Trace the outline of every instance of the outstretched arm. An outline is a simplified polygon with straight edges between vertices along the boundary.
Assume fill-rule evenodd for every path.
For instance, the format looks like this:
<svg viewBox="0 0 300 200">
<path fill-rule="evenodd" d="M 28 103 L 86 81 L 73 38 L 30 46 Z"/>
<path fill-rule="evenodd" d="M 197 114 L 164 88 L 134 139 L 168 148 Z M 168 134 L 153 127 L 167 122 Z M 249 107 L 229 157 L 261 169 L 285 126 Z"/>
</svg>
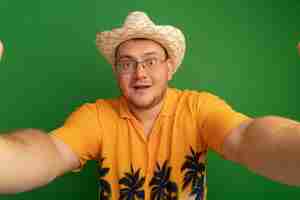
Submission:
<svg viewBox="0 0 300 200">
<path fill-rule="evenodd" d="M 247 167 L 258 174 L 262 175 L 276 181 L 290 185 L 300 186 L 300 126 L 299 122 L 279 117 L 269 116 L 246 121 L 232 131 L 225 139 L 223 146 L 224 158 L 234 161 Z"/>
<path fill-rule="evenodd" d="M 57 177 L 65 173 L 65 172 L 73 170 L 79 167 L 79 160 L 71 150 L 64 143 L 57 139 L 38 130 L 28 129 L 26 130 L 20 130 L 13 133 L 0 135 L 0 150 L 1 154 L 0 159 L 0 194 L 17 193 L 30 190 L 45 185 Z"/>
</svg>

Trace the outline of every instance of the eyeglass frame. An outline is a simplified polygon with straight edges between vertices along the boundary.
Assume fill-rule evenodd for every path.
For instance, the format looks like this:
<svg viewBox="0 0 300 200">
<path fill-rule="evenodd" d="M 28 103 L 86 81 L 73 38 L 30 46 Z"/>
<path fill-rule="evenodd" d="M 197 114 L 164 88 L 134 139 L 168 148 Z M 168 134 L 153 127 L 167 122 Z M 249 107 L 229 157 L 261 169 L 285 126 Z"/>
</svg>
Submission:
<svg viewBox="0 0 300 200">
<path fill-rule="evenodd" d="M 140 61 L 135 59 L 128 59 L 126 62 L 135 64 L 133 66 L 133 70 L 131 71 L 125 72 L 125 73 L 120 71 L 118 66 L 121 64 L 117 63 L 120 61 L 116 61 L 115 65 L 116 71 L 120 74 L 125 75 L 129 74 L 133 74 L 137 69 L 140 64 L 142 65 L 143 69 L 147 70 L 147 72 L 151 72 L 154 70 L 150 69 L 154 66 L 156 66 L 165 62 L 168 60 L 168 56 L 167 55 L 164 59 L 160 59 L 156 57 L 152 57 L 141 60 Z M 158 62 L 155 65 L 151 66 L 150 67 L 146 65 L 146 61 L 148 61 L 152 59 L 156 59 L 154 60 Z"/>
</svg>

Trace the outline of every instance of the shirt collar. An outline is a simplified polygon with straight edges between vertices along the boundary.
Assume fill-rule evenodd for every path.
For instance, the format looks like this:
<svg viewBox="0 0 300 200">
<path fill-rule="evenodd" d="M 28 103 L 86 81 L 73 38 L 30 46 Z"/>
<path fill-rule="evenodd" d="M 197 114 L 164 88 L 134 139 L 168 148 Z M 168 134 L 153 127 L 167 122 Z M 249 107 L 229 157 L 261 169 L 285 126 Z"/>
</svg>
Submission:
<svg viewBox="0 0 300 200">
<path fill-rule="evenodd" d="M 121 95 L 120 100 L 119 109 L 119 113 L 121 118 L 132 118 L 133 116 L 129 110 L 129 108 L 126 100 L 123 95 L 122 97 Z"/>
<path fill-rule="evenodd" d="M 162 117 L 163 116 L 173 116 L 171 115 L 175 114 L 176 105 L 177 99 L 176 90 L 172 88 L 168 88 L 165 96 L 163 102 L 164 100 L 161 112 Z"/>
</svg>

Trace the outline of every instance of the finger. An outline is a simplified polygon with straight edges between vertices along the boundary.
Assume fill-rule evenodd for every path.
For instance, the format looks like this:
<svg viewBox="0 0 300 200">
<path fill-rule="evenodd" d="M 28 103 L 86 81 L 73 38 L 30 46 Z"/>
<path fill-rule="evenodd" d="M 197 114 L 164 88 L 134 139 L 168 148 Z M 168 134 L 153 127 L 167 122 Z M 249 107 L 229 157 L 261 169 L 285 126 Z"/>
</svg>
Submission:
<svg viewBox="0 0 300 200">
<path fill-rule="evenodd" d="M 4 47 L 2 41 L 0 39 L 0 62 L 2 57 L 2 56 L 4 49 Z"/>
</svg>

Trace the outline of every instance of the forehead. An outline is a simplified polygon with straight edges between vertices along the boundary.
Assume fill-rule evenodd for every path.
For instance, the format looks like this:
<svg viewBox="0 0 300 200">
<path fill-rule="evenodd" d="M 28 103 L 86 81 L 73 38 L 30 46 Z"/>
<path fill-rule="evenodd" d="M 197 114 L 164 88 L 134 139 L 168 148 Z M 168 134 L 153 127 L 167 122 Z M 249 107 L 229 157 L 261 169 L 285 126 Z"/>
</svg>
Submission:
<svg viewBox="0 0 300 200">
<path fill-rule="evenodd" d="M 117 49 L 116 56 L 117 58 L 126 57 L 141 57 L 146 56 L 150 54 L 154 54 L 163 56 L 165 54 L 165 50 L 164 49 L 161 45 L 154 41 L 145 39 L 133 39 L 131 40 L 126 41 L 122 43 L 121 43 Z"/>
</svg>

